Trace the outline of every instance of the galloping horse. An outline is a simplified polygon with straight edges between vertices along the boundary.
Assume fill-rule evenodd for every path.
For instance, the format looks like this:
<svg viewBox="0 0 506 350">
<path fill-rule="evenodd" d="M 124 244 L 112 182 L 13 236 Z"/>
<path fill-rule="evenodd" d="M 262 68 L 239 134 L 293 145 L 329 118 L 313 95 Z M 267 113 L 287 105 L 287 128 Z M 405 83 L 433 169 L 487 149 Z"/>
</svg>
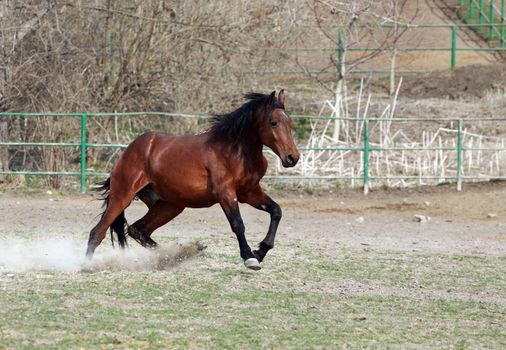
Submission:
<svg viewBox="0 0 506 350">
<path fill-rule="evenodd" d="M 109 227 L 117 236 L 119 244 L 124 249 L 127 234 L 143 246 L 153 248 L 158 244 L 150 238 L 153 231 L 172 220 L 187 207 L 196 208 L 209 207 L 219 202 L 239 243 L 240 254 L 246 267 L 257 271 L 267 253 L 274 245 L 275 236 L 282 213 L 280 206 L 263 191 L 259 184 L 267 169 L 267 162 L 262 151 L 264 145 L 272 149 L 280 159 L 284 167 L 295 167 L 300 155 L 292 137 L 292 122 L 285 110 L 285 94 L 281 89 L 277 99 L 275 90 L 269 95 L 254 93 L 245 95 L 247 102 L 233 112 L 213 117 L 212 125 L 208 131 L 200 134 L 179 136 L 156 132 L 144 133 L 130 144 L 113 167 L 110 177 L 102 185 L 105 195 L 105 210 L 99 222 L 90 232 L 86 257 L 91 258 L 96 248 L 104 238 Z M 252 251 L 245 238 L 245 227 L 239 211 L 238 201 L 270 213 L 271 220 L 267 234 L 256 250 Z M 130 226 L 126 222 L 124 211 L 136 196 L 149 208 L 146 215 Z"/>
</svg>

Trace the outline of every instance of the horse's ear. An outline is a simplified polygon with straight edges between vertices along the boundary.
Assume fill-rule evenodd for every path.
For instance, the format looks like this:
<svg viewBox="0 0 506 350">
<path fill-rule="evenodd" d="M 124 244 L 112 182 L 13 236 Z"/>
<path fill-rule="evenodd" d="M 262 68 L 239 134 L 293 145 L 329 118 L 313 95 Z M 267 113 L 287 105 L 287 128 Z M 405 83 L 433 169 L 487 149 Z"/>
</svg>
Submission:
<svg viewBox="0 0 506 350">
<path fill-rule="evenodd" d="M 269 106 L 273 105 L 276 100 L 276 91 L 274 91 L 270 94 L 267 104 L 267 106 Z"/>
<path fill-rule="evenodd" d="M 278 97 L 279 102 L 283 104 L 284 106 L 285 104 L 285 94 L 283 89 L 279 92 Z"/>
</svg>

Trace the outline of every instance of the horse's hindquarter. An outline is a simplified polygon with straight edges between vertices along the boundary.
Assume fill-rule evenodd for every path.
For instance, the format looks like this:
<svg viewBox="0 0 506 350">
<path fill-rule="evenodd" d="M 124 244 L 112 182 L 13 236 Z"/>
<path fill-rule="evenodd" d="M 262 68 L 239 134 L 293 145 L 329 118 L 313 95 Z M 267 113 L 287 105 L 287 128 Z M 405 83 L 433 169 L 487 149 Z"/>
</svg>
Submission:
<svg viewBox="0 0 506 350">
<path fill-rule="evenodd" d="M 157 134 L 153 143 L 147 166 L 148 179 L 157 194 L 166 201 L 182 207 L 206 207 L 216 203 L 212 194 L 212 190 L 209 186 L 208 175 L 205 161 L 207 151 L 204 144 L 205 140 L 201 135 L 188 135 L 180 136 L 161 134 Z"/>
</svg>

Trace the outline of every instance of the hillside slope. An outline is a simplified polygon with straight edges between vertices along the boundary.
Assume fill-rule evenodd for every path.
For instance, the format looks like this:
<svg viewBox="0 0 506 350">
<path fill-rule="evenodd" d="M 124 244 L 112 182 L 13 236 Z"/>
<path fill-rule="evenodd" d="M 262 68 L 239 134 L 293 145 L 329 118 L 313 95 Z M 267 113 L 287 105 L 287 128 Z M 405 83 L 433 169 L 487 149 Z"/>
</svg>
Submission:
<svg viewBox="0 0 506 350">
<path fill-rule="evenodd" d="M 445 70 L 450 68 L 451 60 L 450 50 L 452 37 L 451 28 L 439 27 L 424 28 L 416 27 L 408 29 L 399 42 L 400 49 L 415 48 L 448 49 L 448 51 L 422 51 L 400 52 L 397 59 L 397 70 L 419 70 L 424 71 Z M 408 0 L 401 15 L 407 21 L 414 18 L 411 22 L 415 25 L 461 24 L 449 15 L 452 9 L 457 5 L 457 1 L 421 0 Z M 456 67 L 478 64 L 487 64 L 497 62 L 493 54 L 487 52 L 465 51 L 457 51 L 456 58 Z M 467 31 L 460 28 L 457 32 L 457 40 L 456 45 L 457 49 L 479 48 L 482 43 L 472 39 Z M 389 54 L 385 54 L 374 61 L 368 63 L 368 67 L 383 65 L 385 70 L 389 68 Z"/>
</svg>

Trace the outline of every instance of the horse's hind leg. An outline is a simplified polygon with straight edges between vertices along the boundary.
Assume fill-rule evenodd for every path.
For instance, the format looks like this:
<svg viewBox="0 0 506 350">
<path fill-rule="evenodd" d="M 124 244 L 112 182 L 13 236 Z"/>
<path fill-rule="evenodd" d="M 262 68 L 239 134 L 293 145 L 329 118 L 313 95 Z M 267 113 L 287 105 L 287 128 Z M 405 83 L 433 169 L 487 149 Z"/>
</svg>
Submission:
<svg viewBox="0 0 506 350">
<path fill-rule="evenodd" d="M 148 205 L 149 209 L 145 216 L 137 221 L 128 228 L 128 234 L 144 247 L 153 248 L 157 246 L 157 243 L 149 237 L 156 229 L 167 223 L 181 213 L 185 208 L 178 207 L 162 200 L 158 200 L 154 203 L 149 204 L 145 202 Z M 144 201 L 142 197 L 138 197 Z"/>
<path fill-rule="evenodd" d="M 96 248 L 102 241 L 105 238 L 107 230 L 118 216 L 122 213 L 129 203 L 125 204 L 126 200 L 120 200 L 109 198 L 106 209 L 97 225 L 91 230 L 89 237 L 87 250 L 86 255 L 89 258 L 91 258 Z"/>
<path fill-rule="evenodd" d="M 96 248 L 106 236 L 107 230 L 121 213 L 129 206 L 139 188 L 141 188 L 146 184 L 143 184 L 142 176 L 139 172 L 136 181 L 127 181 L 123 178 L 118 179 L 111 175 L 111 185 L 108 196 L 106 208 L 101 218 L 96 226 L 91 230 L 89 238 L 86 256 L 91 258 Z"/>
</svg>

